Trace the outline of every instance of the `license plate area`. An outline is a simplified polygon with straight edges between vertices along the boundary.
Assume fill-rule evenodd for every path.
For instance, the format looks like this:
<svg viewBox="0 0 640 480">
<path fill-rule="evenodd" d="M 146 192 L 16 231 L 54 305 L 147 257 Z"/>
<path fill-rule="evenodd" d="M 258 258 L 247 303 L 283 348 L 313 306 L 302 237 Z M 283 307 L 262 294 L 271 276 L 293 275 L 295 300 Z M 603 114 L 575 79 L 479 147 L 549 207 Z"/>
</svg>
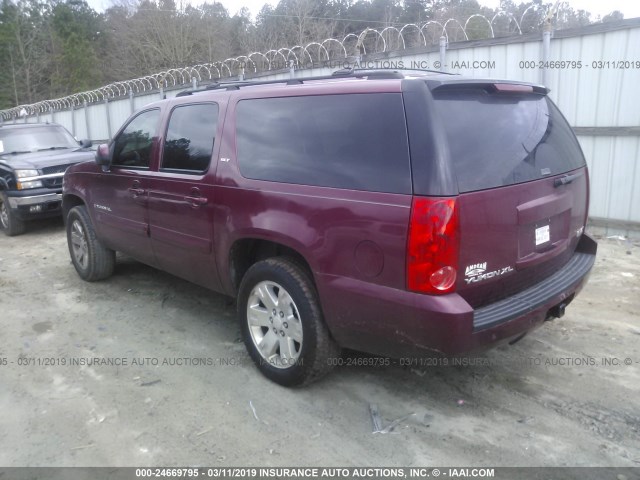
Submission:
<svg viewBox="0 0 640 480">
<path fill-rule="evenodd" d="M 533 255 L 541 254 L 553 249 L 560 242 L 564 241 L 569 237 L 570 211 L 566 211 L 553 216 L 540 218 L 527 225 L 520 225 L 518 237 L 518 262 L 529 258 Z"/>
<path fill-rule="evenodd" d="M 536 247 L 550 242 L 550 225 L 546 224 L 535 228 L 535 243 Z"/>
</svg>

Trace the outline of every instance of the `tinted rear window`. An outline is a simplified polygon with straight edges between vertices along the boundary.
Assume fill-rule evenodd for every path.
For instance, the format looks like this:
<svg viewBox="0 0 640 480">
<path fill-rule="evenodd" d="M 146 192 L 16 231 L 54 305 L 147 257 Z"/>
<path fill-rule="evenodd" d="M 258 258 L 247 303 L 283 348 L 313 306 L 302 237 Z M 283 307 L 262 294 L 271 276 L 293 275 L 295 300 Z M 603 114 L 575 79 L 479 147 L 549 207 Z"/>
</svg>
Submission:
<svg viewBox="0 0 640 480">
<path fill-rule="evenodd" d="M 287 97 L 243 100 L 237 104 L 237 154 L 241 174 L 248 178 L 280 182 L 394 193 L 411 193 L 411 182 L 406 125 L 401 93 Z"/>
<path fill-rule="evenodd" d="M 569 126 L 556 107 L 547 97 L 533 94 L 490 93 L 480 90 L 452 90 L 434 94 L 438 112 L 444 124 L 460 193 L 520 183 L 566 172 L 585 165 L 584 158 L 578 143 Z"/>
</svg>

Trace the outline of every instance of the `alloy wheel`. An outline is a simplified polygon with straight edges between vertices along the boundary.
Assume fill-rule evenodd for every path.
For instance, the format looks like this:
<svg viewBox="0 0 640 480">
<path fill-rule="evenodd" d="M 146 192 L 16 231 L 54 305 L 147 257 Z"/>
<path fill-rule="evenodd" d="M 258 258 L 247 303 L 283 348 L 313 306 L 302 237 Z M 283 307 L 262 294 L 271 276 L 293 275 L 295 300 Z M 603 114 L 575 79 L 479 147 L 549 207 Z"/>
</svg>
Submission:
<svg viewBox="0 0 640 480">
<path fill-rule="evenodd" d="M 84 228 L 78 220 L 74 220 L 72 224 L 71 233 L 71 240 L 74 257 L 79 266 L 84 269 L 88 267 L 89 260 L 88 251 L 88 245 Z"/>
<path fill-rule="evenodd" d="M 250 335 L 262 358 L 271 365 L 277 368 L 287 368 L 295 365 L 300 356 L 303 340 L 303 330 L 299 311 L 291 295 L 280 285 L 271 281 L 261 281 L 252 290 L 247 303 L 247 319 Z"/>
</svg>

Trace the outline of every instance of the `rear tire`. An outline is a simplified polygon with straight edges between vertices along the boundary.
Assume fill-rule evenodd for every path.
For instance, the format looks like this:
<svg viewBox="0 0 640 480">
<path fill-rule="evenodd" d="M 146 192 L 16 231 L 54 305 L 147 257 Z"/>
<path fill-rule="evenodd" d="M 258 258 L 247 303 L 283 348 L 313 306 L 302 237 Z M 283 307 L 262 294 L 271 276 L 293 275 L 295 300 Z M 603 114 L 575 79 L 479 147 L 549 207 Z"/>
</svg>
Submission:
<svg viewBox="0 0 640 480">
<path fill-rule="evenodd" d="M 0 192 L 0 226 L 6 236 L 16 236 L 25 232 L 25 222 L 17 217 L 16 213 L 12 210 L 8 201 L 8 198 L 5 192 Z"/>
<path fill-rule="evenodd" d="M 72 262 L 78 274 L 83 280 L 91 282 L 105 279 L 112 275 L 115 264 L 115 252 L 105 247 L 96 236 L 94 228 L 85 206 L 81 205 L 71 209 L 68 214 L 66 224 L 68 246 Z"/>
<path fill-rule="evenodd" d="M 237 305 L 243 339 L 249 354 L 258 368 L 267 378 L 283 386 L 292 386 L 310 383 L 324 376 L 332 369 L 340 355 L 340 348 L 331 337 L 323 318 L 315 287 L 308 273 L 294 262 L 284 257 L 277 257 L 258 262 L 251 266 L 243 278 L 239 290 Z"/>
</svg>

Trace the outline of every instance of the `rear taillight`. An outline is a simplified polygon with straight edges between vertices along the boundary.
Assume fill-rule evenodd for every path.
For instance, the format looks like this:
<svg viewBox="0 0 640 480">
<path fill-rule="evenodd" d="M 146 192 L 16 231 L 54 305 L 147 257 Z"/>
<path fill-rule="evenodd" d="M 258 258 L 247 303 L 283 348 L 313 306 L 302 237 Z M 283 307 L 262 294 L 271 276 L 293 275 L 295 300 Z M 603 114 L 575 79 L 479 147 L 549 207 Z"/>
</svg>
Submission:
<svg viewBox="0 0 640 480">
<path fill-rule="evenodd" d="M 457 270 L 459 243 L 459 216 L 456 198 L 432 198 L 414 197 L 412 202 L 407 251 L 407 286 L 409 290 L 425 293 L 436 294 L 441 294 L 454 292 Z"/>
</svg>

